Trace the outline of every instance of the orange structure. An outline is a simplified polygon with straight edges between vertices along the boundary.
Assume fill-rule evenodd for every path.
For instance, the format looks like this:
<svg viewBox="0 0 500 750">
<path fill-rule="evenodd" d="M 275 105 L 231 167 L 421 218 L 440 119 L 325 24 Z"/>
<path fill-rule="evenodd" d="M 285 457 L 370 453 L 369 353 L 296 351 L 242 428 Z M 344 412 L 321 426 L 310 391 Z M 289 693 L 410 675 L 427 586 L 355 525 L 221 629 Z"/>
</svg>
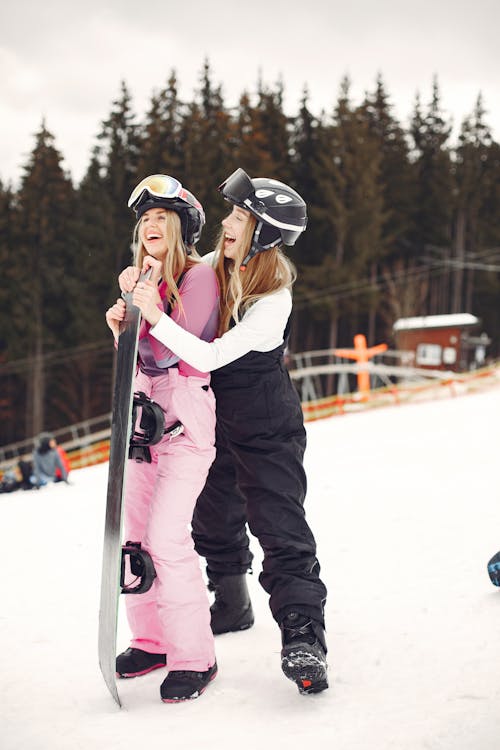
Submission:
<svg viewBox="0 0 500 750">
<path fill-rule="evenodd" d="M 383 343 L 372 347 L 367 348 L 366 337 L 362 334 L 357 334 L 354 338 L 354 349 L 333 349 L 334 353 L 338 356 L 356 360 L 360 365 L 368 362 L 370 358 L 387 350 L 387 344 Z M 357 375 L 358 390 L 365 400 L 370 392 L 370 385 L 369 372 L 366 370 L 360 370 Z"/>
</svg>

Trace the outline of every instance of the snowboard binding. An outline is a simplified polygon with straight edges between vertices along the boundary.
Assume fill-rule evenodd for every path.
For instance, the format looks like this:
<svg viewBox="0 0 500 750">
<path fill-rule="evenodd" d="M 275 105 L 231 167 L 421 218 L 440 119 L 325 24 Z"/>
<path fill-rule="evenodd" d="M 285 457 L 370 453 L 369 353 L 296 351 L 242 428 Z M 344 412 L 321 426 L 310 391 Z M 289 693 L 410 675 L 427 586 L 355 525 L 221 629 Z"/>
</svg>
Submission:
<svg viewBox="0 0 500 750">
<path fill-rule="evenodd" d="M 142 391 L 137 391 L 133 397 L 132 422 L 134 426 L 129 445 L 129 458 L 141 462 L 151 463 L 151 454 L 148 446 L 157 444 L 168 433 L 171 439 L 182 433 L 184 428 L 181 422 L 177 421 L 169 427 L 165 429 L 165 416 L 162 407 L 151 399 Z M 141 409 L 140 419 L 137 427 L 138 409 Z"/>
<path fill-rule="evenodd" d="M 121 567 L 120 581 L 121 593 L 126 594 L 138 594 L 147 592 L 151 587 L 157 574 L 156 573 L 152 559 L 149 553 L 141 548 L 141 542 L 135 542 L 127 541 L 122 548 Z M 129 567 L 131 574 L 136 578 L 129 583 L 125 583 L 127 557 L 129 562 Z"/>
</svg>

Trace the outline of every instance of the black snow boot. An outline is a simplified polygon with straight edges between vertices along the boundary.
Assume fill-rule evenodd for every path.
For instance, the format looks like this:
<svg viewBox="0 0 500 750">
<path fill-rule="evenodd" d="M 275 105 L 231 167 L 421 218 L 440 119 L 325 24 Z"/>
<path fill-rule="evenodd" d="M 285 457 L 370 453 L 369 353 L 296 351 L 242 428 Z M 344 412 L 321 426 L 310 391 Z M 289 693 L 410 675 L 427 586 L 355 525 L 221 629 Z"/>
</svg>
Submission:
<svg viewBox="0 0 500 750">
<path fill-rule="evenodd" d="M 237 574 L 239 575 L 215 576 L 210 575 L 209 588 L 215 592 L 215 600 L 211 606 L 211 629 L 214 634 L 220 634 L 228 632 L 234 632 L 250 628 L 254 623 L 254 617 L 246 581 L 246 574 Z"/>
<path fill-rule="evenodd" d="M 116 657 L 116 672 L 118 677 L 125 678 L 130 678 L 146 674 L 158 668 L 166 666 L 166 655 L 150 653 L 136 648 L 129 648 Z"/>
<path fill-rule="evenodd" d="M 200 696 L 217 674 L 217 665 L 216 663 L 206 671 L 202 672 L 192 671 L 186 670 L 170 671 L 160 687 L 160 691 L 163 702 L 171 703 L 194 699 Z"/>
<path fill-rule="evenodd" d="M 282 639 L 281 664 L 283 672 L 288 678 L 296 683 L 301 694 L 318 693 L 328 688 L 326 653 L 327 649 L 324 634 L 324 630 L 320 623 L 307 616 L 294 612 L 287 615 L 281 623 Z"/>
</svg>

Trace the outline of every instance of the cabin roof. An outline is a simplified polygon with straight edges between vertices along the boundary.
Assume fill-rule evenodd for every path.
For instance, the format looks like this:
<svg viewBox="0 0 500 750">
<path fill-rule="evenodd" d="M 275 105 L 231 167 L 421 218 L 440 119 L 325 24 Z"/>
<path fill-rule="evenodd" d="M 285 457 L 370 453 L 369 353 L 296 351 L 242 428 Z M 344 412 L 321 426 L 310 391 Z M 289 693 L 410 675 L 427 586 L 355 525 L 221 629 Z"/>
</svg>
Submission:
<svg viewBox="0 0 500 750">
<path fill-rule="evenodd" d="M 459 327 L 469 327 L 479 323 L 479 319 L 474 315 L 467 313 L 455 313 L 457 314 L 436 315 L 415 317 L 401 318 L 396 321 L 393 326 L 394 331 L 434 328 Z"/>
</svg>

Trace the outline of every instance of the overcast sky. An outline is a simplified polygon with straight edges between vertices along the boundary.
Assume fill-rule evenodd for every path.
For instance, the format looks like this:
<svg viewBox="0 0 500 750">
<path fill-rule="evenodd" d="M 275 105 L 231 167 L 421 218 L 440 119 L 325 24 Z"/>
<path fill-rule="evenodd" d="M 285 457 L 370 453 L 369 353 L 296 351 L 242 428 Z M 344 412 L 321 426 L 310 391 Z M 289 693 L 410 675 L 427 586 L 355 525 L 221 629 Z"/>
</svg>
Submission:
<svg viewBox="0 0 500 750">
<path fill-rule="evenodd" d="M 472 111 L 479 92 L 483 93 L 487 121 L 496 140 L 500 140 L 499 43 L 500 2 L 496 0 L 377 0 L 273 0 L 227 3 L 220 0 L 163 0 L 135 1 L 73 0 L 19 0 L 0 6 L 0 179 L 16 184 L 34 144 L 34 137 L 44 116 L 74 181 L 82 179 L 101 121 L 108 116 L 123 79 L 129 87 L 137 115 L 142 119 L 152 94 L 165 84 L 171 70 L 176 69 L 181 97 L 192 99 L 206 56 L 211 64 L 214 84 L 222 84 L 226 105 L 234 106 L 243 90 L 255 93 L 258 76 L 271 87 L 281 75 L 285 86 L 285 108 L 289 114 L 296 114 L 304 85 L 308 85 L 312 113 L 332 111 L 343 75 L 350 75 L 353 102 L 360 102 L 365 91 L 373 89 L 378 71 L 382 74 L 396 115 L 406 126 L 418 90 L 424 103 L 430 100 L 433 75 L 438 75 L 444 112 L 454 119 L 455 133 L 464 117 Z"/>
</svg>

